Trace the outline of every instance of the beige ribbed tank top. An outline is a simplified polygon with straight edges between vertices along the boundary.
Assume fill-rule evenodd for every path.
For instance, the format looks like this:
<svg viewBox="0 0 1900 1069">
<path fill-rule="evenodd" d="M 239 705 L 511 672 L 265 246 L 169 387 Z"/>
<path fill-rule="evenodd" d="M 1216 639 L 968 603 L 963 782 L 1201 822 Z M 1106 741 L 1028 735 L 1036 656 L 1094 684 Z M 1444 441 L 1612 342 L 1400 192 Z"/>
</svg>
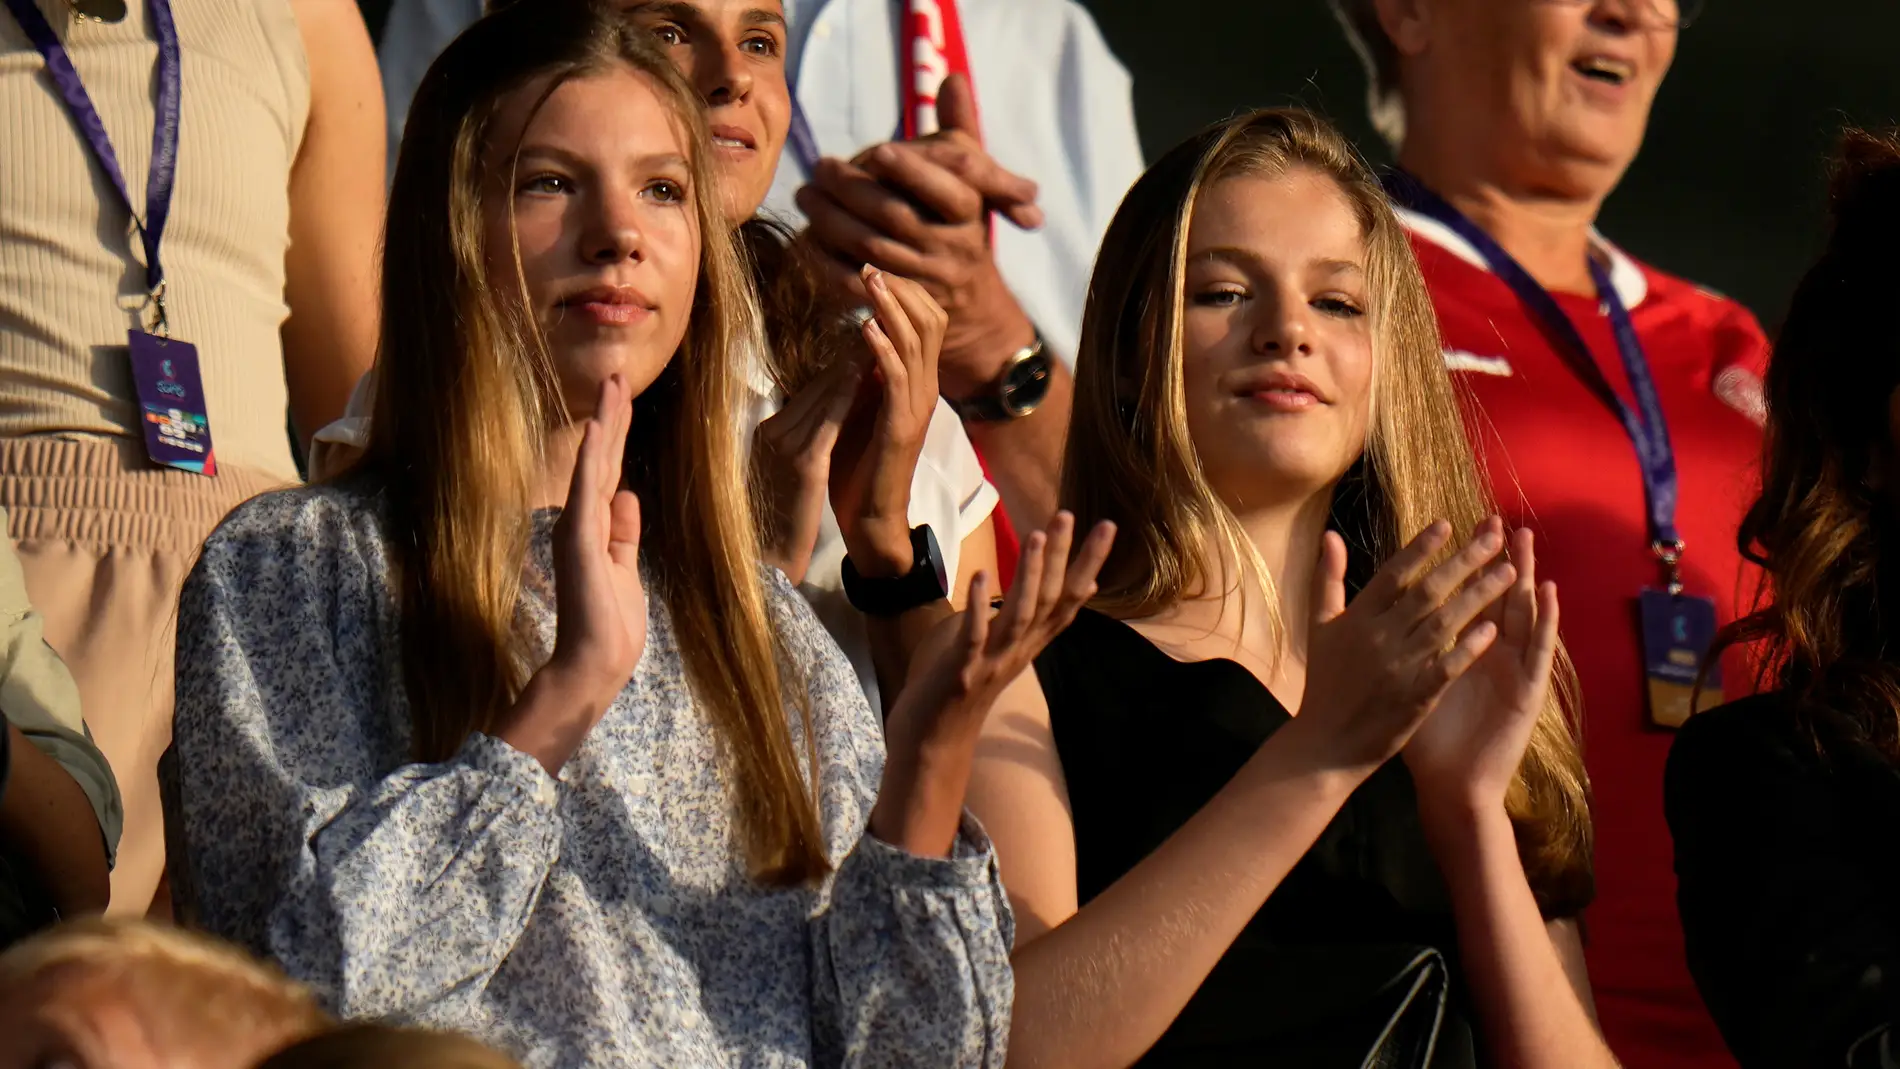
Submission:
<svg viewBox="0 0 1900 1069">
<path fill-rule="evenodd" d="M 217 461 L 294 480 L 296 472 L 286 432 L 287 391 L 279 330 L 288 313 L 284 298 L 290 174 L 309 110 L 309 74 L 290 0 L 172 0 L 182 55 L 181 129 L 175 192 L 162 244 L 171 335 L 198 346 Z M 145 299 L 142 247 L 115 192 L 45 74 L 43 60 L 12 16 L 0 4 L 0 435 L 141 436 L 125 340 Z M 146 0 L 129 0 L 126 20 L 106 25 L 76 19 L 67 0 L 36 0 L 68 51 L 102 119 L 141 215 L 152 144 L 156 50 Z"/>
</svg>

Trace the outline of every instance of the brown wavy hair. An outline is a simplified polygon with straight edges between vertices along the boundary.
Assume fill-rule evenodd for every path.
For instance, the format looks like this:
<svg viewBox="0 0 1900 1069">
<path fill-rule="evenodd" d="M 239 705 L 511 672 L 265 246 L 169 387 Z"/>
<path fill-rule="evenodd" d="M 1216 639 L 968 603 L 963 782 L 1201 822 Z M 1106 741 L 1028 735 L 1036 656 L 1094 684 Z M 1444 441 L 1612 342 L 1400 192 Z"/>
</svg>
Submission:
<svg viewBox="0 0 1900 1069">
<path fill-rule="evenodd" d="M 517 91 L 538 90 L 541 103 L 564 81 L 618 68 L 632 69 L 654 86 L 689 146 L 690 188 L 701 244 L 691 317 L 679 350 L 655 382 L 636 399 L 623 476 L 647 515 L 640 549 L 650 589 L 669 609 L 694 698 L 715 728 L 731 778 L 736 819 L 754 874 L 772 884 L 800 883 L 830 870 L 816 802 L 817 778 L 803 677 L 782 653 L 759 581 L 759 547 L 736 429 L 744 401 L 746 341 L 758 334 L 757 303 L 720 207 L 700 98 L 669 61 L 609 2 L 508 5 L 471 25 L 436 60 L 421 83 L 406 126 L 390 198 L 384 258 L 383 312 L 372 435 L 359 467 L 384 479 L 393 558 L 402 586 L 402 663 L 417 758 L 446 759 L 474 732 L 486 732 L 509 709 L 531 671 L 531 644 L 521 630 L 521 582 L 531 531 L 531 487 L 548 429 L 567 419 L 546 345 L 527 308 L 517 249 L 512 276 L 490 270 L 482 229 L 486 200 L 509 188 L 515 153 L 493 143 L 503 106 Z M 804 750 L 794 742 L 788 709 L 806 721 Z"/>
<path fill-rule="evenodd" d="M 257 1065 L 255 1069 L 521 1069 L 518 1061 L 469 1037 L 452 1033 L 374 1023 L 352 1023 L 304 1040 L 283 1049 Z"/>
<path fill-rule="evenodd" d="M 1270 109 L 1245 114 L 1208 128 L 1169 151 L 1135 183 L 1109 226 L 1090 285 L 1079 348 L 1073 417 L 1063 473 L 1062 498 L 1082 530 L 1105 518 L 1116 522 L 1121 532 L 1100 575 L 1096 606 L 1116 617 L 1139 617 L 1222 586 L 1235 597 L 1231 566 L 1276 608 L 1273 579 L 1237 520 L 1206 480 L 1189 433 L 1182 387 L 1182 324 L 1189 231 L 1200 195 L 1213 183 L 1234 175 L 1274 176 L 1304 168 L 1333 180 L 1357 214 L 1366 246 L 1374 361 L 1373 406 L 1365 451 L 1334 493 L 1333 520 L 1350 546 L 1354 575 L 1362 578 L 1437 518 L 1467 532 L 1495 511 L 1464 432 L 1459 399 L 1444 365 L 1433 309 L 1415 258 L 1377 179 L 1335 128 L 1301 109 Z M 1590 895 L 1592 835 L 1587 781 L 1570 712 L 1576 690 L 1574 671 L 1560 648 L 1551 692 L 1507 801 L 1528 877 L 1547 913 L 1578 908 Z M 1275 608 L 1274 632 L 1284 633 Z"/>
<path fill-rule="evenodd" d="M 1766 421 L 1760 494 L 1743 517 L 1737 537 L 1740 554 L 1763 569 L 1754 611 L 1723 629 L 1716 649 L 1756 642 L 1760 685 L 1793 693 L 1801 706 L 1843 714 L 1868 744 L 1900 763 L 1900 668 L 1886 611 L 1900 612 L 1900 546 L 1893 501 L 1900 479 L 1892 433 L 1892 403 L 1900 378 L 1900 324 L 1891 310 L 1900 275 L 1900 130 L 1877 133 L 1854 130 L 1844 134 L 1831 170 L 1832 233 L 1822 256 L 1800 280 L 1765 378 Z"/>
</svg>

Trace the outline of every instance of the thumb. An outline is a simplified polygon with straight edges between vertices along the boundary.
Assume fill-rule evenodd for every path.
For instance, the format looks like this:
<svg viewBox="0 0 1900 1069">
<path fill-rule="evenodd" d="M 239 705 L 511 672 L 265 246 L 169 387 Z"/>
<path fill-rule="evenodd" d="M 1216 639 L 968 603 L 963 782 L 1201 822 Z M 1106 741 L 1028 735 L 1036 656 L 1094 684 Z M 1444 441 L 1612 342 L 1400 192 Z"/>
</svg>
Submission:
<svg viewBox="0 0 1900 1069">
<path fill-rule="evenodd" d="M 1315 570 L 1312 597 L 1315 623 L 1321 625 L 1328 623 L 1343 613 L 1347 607 L 1344 582 L 1347 562 L 1346 546 L 1338 532 L 1328 531 L 1323 536 L 1319 565 Z"/>
<path fill-rule="evenodd" d="M 623 545 L 637 549 L 640 540 L 642 527 L 641 514 L 638 498 L 633 492 L 623 489 L 615 493 L 611 502 L 610 543 L 617 547 Z"/>
<path fill-rule="evenodd" d="M 947 131 L 955 130 L 964 132 L 981 144 L 982 138 L 973 90 L 967 74 L 955 73 L 948 76 L 939 88 L 937 99 L 938 116 L 941 129 Z"/>
</svg>

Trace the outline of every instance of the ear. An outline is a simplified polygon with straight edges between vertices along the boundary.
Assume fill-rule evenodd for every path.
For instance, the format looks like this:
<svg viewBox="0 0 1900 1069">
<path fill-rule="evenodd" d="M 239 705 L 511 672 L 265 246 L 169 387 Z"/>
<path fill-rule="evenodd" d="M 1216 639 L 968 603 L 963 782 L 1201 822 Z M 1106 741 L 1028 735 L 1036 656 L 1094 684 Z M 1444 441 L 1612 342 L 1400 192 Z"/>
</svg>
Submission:
<svg viewBox="0 0 1900 1069">
<path fill-rule="evenodd" d="M 1429 41 L 1432 27 L 1431 10 L 1434 0 L 1373 0 L 1380 25 L 1396 52 L 1403 57 L 1415 56 L 1424 51 Z"/>
</svg>

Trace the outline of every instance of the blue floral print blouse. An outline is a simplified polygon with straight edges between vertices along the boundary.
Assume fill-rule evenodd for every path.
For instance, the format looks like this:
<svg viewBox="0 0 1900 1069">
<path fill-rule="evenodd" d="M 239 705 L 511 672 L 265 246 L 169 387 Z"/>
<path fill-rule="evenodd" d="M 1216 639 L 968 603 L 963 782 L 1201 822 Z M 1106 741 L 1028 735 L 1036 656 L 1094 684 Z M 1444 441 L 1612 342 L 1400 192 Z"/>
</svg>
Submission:
<svg viewBox="0 0 1900 1069">
<path fill-rule="evenodd" d="M 693 701 L 664 603 L 650 596 L 648 642 L 633 678 L 557 780 L 529 756 L 479 733 L 445 763 L 414 763 L 399 659 L 398 612 L 377 488 L 358 483 L 275 492 L 240 506 L 207 543 L 180 599 L 174 752 L 168 757 L 175 874 L 186 907 L 203 927 L 276 960 L 347 1018 L 384 1017 L 467 1031 L 513 1052 L 531 1066 L 987 1066 L 1003 1065 L 1011 998 L 1012 921 L 988 840 L 969 818 L 950 859 L 916 858 L 865 833 L 883 767 L 882 734 L 849 664 L 784 577 L 766 568 L 766 598 L 795 663 L 808 668 L 823 825 L 836 873 L 817 887 L 769 888 L 748 878 L 712 729 Z M 550 516 L 537 517 L 523 605 L 545 654 L 554 638 Z"/>
</svg>

